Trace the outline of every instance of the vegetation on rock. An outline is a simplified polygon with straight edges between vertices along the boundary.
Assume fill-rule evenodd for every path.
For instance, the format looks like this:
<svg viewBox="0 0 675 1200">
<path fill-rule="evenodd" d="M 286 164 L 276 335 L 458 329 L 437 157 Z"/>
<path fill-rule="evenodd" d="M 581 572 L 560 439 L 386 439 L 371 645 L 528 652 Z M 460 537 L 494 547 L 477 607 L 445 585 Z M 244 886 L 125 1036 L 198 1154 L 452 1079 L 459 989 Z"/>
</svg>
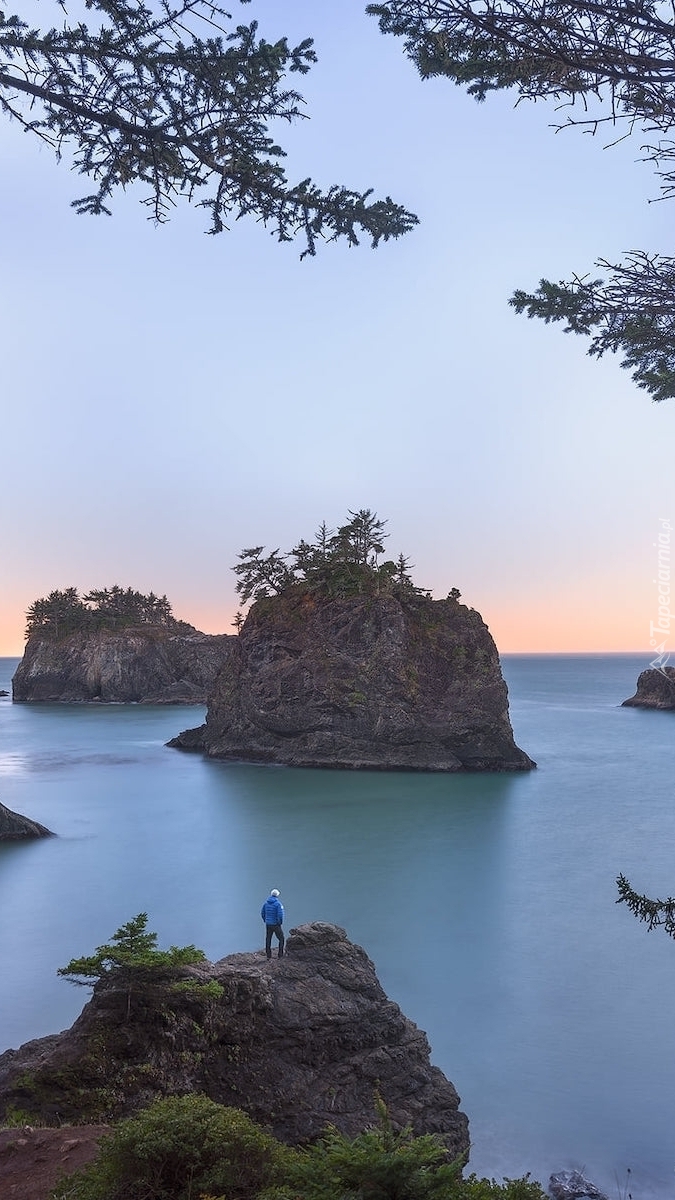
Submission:
<svg viewBox="0 0 675 1200">
<path fill-rule="evenodd" d="M 350 519 L 336 530 L 329 530 L 324 521 L 310 543 L 303 538 L 289 553 L 281 553 L 278 548 L 265 555 L 263 545 L 242 550 L 233 569 L 238 578 L 236 588 L 244 603 L 274 594 L 282 594 L 299 585 L 305 591 L 332 598 L 343 598 L 351 596 L 392 594 L 401 597 L 430 596 L 429 590 L 416 587 L 410 574 L 410 560 L 402 553 L 395 559 L 380 561 L 388 535 L 385 531 L 386 522 L 368 508 L 348 513 Z M 448 598 L 459 600 L 460 592 L 454 587 Z M 241 622 L 235 617 L 236 628 L 241 629 Z"/>
<path fill-rule="evenodd" d="M 316 1144 L 300 1150 L 284 1146 L 239 1110 L 223 1107 L 203 1096 L 192 1095 L 157 1101 L 142 1113 L 121 1122 L 102 1142 L 98 1160 L 68 1178 L 53 1193 L 54 1200 L 217 1200 L 546 1200 L 542 1187 L 526 1178 L 506 1181 L 501 1185 L 472 1175 L 463 1179 L 461 1162 L 449 1162 L 446 1148 L 434 1134 L 414 1137 L 409 1129 L 394 1131 L 383 1103 L 375 1098 L 380 1123 L 351 1139 L 330 1127 Z"/>
<path fill-rule="evenodd" d="M 63 1182 L 54 1193 L 55 1200 L 157 1200 L 192 1200 L 197 1197 L 226 1196 L 228 1200 L 248 1200 L 282 1177 L 279 1167 L 290 1152 L 240 1110 L 222 1106 L 201 1095 L 187 1095 L 159 1100 L 136 1116 L 124 1120 L 102 1140 L 100 1155 L 95 1162 Z"/>
<path fill-rule="evenodd" d="M 74 632 L 119 629 L 139 625 L 161 626 L 176 632 L 195 632 L 192 626 L 175 618 L 166 595 L 160 597 L 151 592 L 147 595 L 132 589 L 114 585 L 110 588 L 92 590 L 81 598 L 76 587 L 53 591 L 45 598 L 36 599 L 27 610 L 26 638 L 36 635 L 56 641 Z"/>
<path fill-rule="evenodd" d="M 348 512 L 348 520 L 334 531 L 322 523 L 311 542 L 303 538 L 288 553 L 258 545 L 241 551 L 235 567 L 236 588 L 244 602 L 254 602 L 244 622 L 241 612 L 234 621 L 241 636 L 233 641 L 210 695 L 207 719 L 201 731 L 187 731 L 171 744 L 187 749 L 202 748 L 210 757 L 326 768 L 444 771 L 529 770 L 536 764 L 515 745 L 508 713 L 508 695 L 494 642 L 479 613 L 460 602 L 461 592 L 454 586 L 442 600 L 414 582 L 410 560 L 401 552 L 396 559 L 385 557 L 386 523 L 370 508 Z"/>
<path fill-rule="evenodd" d="M 218 1102 L 185 1080 L 174 1093 L 146 1101 L 143 1108 L 118 1120 L 100 1141 L 97 1158 L 63 1178 L 51 1192 L 52 1200 L 546 1200 L 542 1188 L 527 1177 L 498 1183 L 472 1175 L 462 1178 L 469 1140 L 464 1140 L 461 1150 L 450 1149 L 446 1134 L 420 1132 L 400 1119 L 397 1126 L 380 1094 L 380 1084 L 372 1083 L 375 1111 L 367 1105 L 360 1126 L 347 1132 L 330 1123 L 306 1137 L 287 1137 L 270 1129 L 277 1114 L 254 1101 L 256 1121 L 244 1109 L 251 1106 L 242 1100 L 242 1107 Z M 141 913 L 119 929 L 109 944 L 99 947 L 92 956 L 72 960 L 59 974 L 101 980 L 129 969 L 140 970 L 148 981 L 154 971 L 203 959 L 195 947 L 157 951 L 155 935 L 147 931 L 147 914 Z M 340 944 L 355 961 L 355 967 L 371 970 L 363 951 L 348 944 L 344 932 L 333 927 L 308 926 L 294 931 L 299 962 L 313 945 L 332 962 Z M 58 1110 L 50 1114 L 54 1123 L 61 1124 L 69 1093 L 80 1092 L 83 1075 L 57 1055 Z M 107 1033 L 100 1016 L 93 1023 L 103 1079 L 114 1087 L 111 1060 L 106 1067 L 104 1045 Z M 35 1073 L 24 1070 L 16 1082 L 17 1090 L 28 1096 L 40 1085 Z M 240 979 L 230 1000 L 257 1003 Z M 13 1114 L 24 1123 L 36 1124 L 31 1108 Z M 168 1055 L 179 1058 L 186 1053 L 173 1042 Z M 267 1097 L 276 1105 L 284 1103 L 277 1091 Z M 96 1050 L 90 1039 L 85 1053 L 90 1059 Z M 342 1009 L 339 1005 L 340 1037 L 344 1037 Z M 434 1108 L 428 1116 L 435 1122 L 439 1112 Z M 119 1034 L 129 1033 L 130 1026 L 120 1026 Z"/>
<path fill-rule="evenodd" d="M 166 976 L 175 976 L 177 969 L 206 961 L 204 953 L 193 945 L 182 947 L 173 946 L 164 951 L 157 948 L 157 934 L 147 930 L 148 913 L 140 913 L 112 934 L 111 942 L 97 947 L 93 955 L 71 959 L 69 963 L 58 969 L 57 974 L 76 984 L 92 986 L 98 982 L 116 982 L 127 994 L 127 1017 L 130 1012 L 132 990 L 145 989 Z M 189 980 L 173 984 L 179 988 L 190 987 L 194 990 L 200 986 Z M 221 990 L 214 980 L 202 986 L 201 991 L 208 988 Z"/>
<path fill-rule="evenodd" d="M 449 1200 L 461 1178 L 462 1160 L 449 1161 L 447 1150 L 439 1138 L 429 1134 L 415 1137 L 409 1127 L 402 1130 L 394 1130 L 385 1103 L 376 1095 L 375 1106 L 379 1120 L 377 1125 L 350 1139 L 332 1126 L 318 1142 L 288 1159 L 284 1183 L 275 1194 L 275 1200 L 330 1200 L 337 1197 L 380 1200 Z"/>
</svg>

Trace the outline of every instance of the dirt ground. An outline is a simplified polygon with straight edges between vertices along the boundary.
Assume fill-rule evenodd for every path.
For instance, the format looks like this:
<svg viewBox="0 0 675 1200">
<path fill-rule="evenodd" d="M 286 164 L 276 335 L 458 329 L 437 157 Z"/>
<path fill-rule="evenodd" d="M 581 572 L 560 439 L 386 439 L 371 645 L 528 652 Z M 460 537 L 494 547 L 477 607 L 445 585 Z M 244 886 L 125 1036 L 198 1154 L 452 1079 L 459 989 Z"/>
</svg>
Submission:
<svg viewBox="0 0 675 1200">
<path fill-rule="evenodd" d="M 4 1200 L 48 1200 L 51 1192 L 61 1177 L 85 1165 L 96 1157 L 99 1141 L 108 1126 L 64 1126 L 57 1129 L 24 1127 L 0 1129 L 0 1197 Z"/>
</svg>

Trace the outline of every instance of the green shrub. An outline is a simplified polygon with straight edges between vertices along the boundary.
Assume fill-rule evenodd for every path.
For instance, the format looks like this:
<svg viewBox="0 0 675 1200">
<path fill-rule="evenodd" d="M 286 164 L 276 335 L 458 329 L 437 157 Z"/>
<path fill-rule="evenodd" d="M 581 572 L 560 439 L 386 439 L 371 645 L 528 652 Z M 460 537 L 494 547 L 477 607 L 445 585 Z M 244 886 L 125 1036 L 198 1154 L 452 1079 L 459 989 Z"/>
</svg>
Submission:
<svg viewBox="0 0 675 1200">
<path fill-rule="evenodd" d="M 271 1186 L 280 1179 L 279 1170 L 288 1151 L 240 1110 L 219 1105 L 201 1094 L 161 1099 L 136 1116 L 124 1120 L 101 1141 L 98 1160 L 66 1179 L 52 1194 L 53 1200 L 194 1200 L 203 1195 L 227 1196 L 227 1200 L 252 1200 L 263 1188 Z"/>
<path fill-rule="evenodd" d="M 528 1177 L 499 1183 L 472 1175 L 462 1179 L 462 1162 L 449 1162 L 447 1151 L 441 1139 L 433 1135 L 414 1137 L 410 1129 L 394 1131 L 382 1100 L 377 1099 L 379 1126 L 350 1138 L 331 1127 L 316 1144 L 300 1150 L 283 1146 L 239 1110 L 218 1105 L 204 1096 L 192 1095 L 161 1100 L 133 1118 L 126 1119 L 101 1141 L 98 1160 L 66 1179 L 52 1193 L 52 1200 L 547 1200 L 542 1188 Z"/>
<path fill-rule="evenodd" d="M 501 1184 L 473 1174 L 461 1181 L 461 1185 L 452 1200 L 548 1200 L 547 1195 L 539 1183 L 530 1179 L 528 1174 L 523 1177 L 515 1179 L 505 1178 Z"/>
<path fill-rule="evenodd" d="M 282 1183 L 266 1190 L 257 1200 L 548 1200 L 541 1187 L 528 1179 L 504 1180 L 503 1184 L 471 1175 L 465 1180 L 462 1176 L 462 1159 L 449 1162 L 447 1149 L 441 1139 L 434 1135 L 414 1136 L 410 1128 L 394 1132 L 384 1102 L 378 1096 L 375 1101 L 380 1125 L 351 1139 L 330 1127 L 318 1143 L 289 1155 L 285 1163 Z"/>
<path fill-rule="evenodd" d="M 283 1186 L 265 1194 L 264 1200 L 403 1200 L 444 1200 L 453 1196 L 455 1187 L 461 1180 L 462 1161 L 449 1162 L 447 1150 L 440 1138 L 432 1135 L 414 1136 L 409 1128 L 398 1132 L 393 1130 L 385 1105 L 378 1097 L 376 1104 L 379 1120 L 379 1128 L 365 1131 L 350 1139 L 331 1126 L 319 1142 L 297 1153 L 287 1161 Z"/>
</svg>

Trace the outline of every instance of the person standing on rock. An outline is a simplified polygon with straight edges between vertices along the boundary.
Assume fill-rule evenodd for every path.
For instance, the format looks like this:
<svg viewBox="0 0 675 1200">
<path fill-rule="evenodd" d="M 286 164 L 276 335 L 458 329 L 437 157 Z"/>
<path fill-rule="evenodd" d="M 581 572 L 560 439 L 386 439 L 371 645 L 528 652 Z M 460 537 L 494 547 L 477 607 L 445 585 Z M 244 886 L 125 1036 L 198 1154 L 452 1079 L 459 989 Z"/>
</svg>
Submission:
<svg viewBox="0 0 675 1200">
<path fill-rule="evenodd" d="M 267 959 L 272 959 L 272 935 L 276 936 L 278 943 L 278 958 L 283 957 L 285 939 L 282 927 L 284 916 L 284 909 L 279 897 L 280 893 L 277 889 L 273 889 L 261 908 L 261 915 L 266 927 L 266 941 L 265 948 Z"/>
</svg>

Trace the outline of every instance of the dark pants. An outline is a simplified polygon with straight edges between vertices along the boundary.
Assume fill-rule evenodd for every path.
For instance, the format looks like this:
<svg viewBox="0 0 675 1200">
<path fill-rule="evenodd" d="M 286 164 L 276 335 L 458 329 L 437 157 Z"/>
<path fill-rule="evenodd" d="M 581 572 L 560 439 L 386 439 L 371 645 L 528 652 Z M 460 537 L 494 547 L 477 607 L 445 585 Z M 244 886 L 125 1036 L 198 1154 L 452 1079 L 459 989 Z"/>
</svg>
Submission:
<svg viewBox="0 0 675 1200">
<path fill-rule="evenodd" d="M 266 924 L 266 942 L 265 949 L 268 960 L 272 957 L 272 950 L 271 946 L 273 933 L 278 941 L 278 957 L 283 957 L 285 939 L 281 924 L 272 925 Z"/>
</svg>

